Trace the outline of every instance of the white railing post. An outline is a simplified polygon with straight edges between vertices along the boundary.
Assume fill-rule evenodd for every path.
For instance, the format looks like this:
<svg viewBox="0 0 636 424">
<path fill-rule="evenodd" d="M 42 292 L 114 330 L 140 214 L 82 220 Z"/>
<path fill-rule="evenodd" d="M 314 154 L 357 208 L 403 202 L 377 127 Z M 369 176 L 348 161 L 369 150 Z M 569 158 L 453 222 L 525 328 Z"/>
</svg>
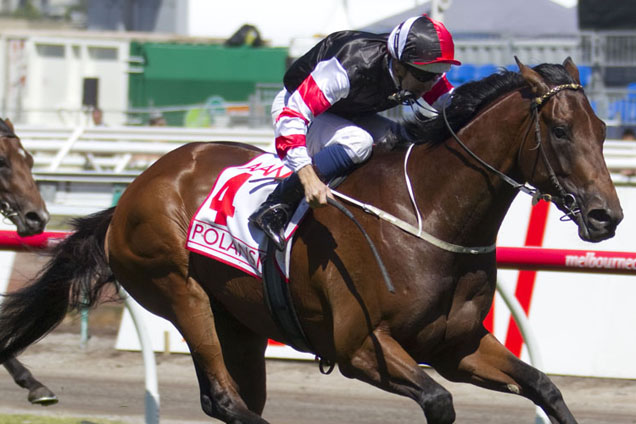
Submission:
<svg viewBox="0 0 636 424">
<path fill-rule="evenodd" d="M 160 405 L 156 364 L 151 340 L 143 320 L 143 308 L 122 289 L 120 292 L 125 301 L 125 305 L 130 314 L 136 329 L 141 347 L 145 370 L 145 424 L 158 424 L 160 415 Z"/>
<path fill-rule="evenodd" d="M 541 371 L 543 370 L 543 361 L 538 348 L 537 338 L 531 328 L 529 320 L 519 302 L 513 293 L 497 280 L 497 290 L 510 311 L 513 318 L 518 327 L 528 351 L 531 365 Z M 550 420 L 542 409 L 537 406 L 536 409 L 535 424 L 550 424 Z"/>
<path fill-rule="evenodd" d="M 74 144 L 78 141 L 85 129 L 83 126 L 78 126 L 71 135 L 58 152 L 49 167 L 49 171 L 54 171 L 58 169 L 64 158 L 71 150 Z"/>
</svg>

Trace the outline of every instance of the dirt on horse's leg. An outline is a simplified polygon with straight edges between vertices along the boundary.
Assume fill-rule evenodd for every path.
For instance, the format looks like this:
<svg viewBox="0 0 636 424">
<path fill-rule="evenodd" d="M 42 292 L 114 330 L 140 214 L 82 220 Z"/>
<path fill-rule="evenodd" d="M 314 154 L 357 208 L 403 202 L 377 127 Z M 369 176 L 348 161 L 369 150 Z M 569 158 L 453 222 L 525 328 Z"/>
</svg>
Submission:
<svg viewBox="0 0 636 424">
<path fill-rule="evenodd" d="M 442 375 L 449 380 L 468 382 L 486 388 L 503 392 L 516 394 L 526 397 L 544 410 L 553 423 L 566 424 L 573 424 L 577 422 L 564 401 L 561 393 L 551 380 L 542 372 L 518 359 L 491 334 L 483 330 L 483 332 L 451 352 L 445 352 L 440 355 L 437 362 L 432 361 L 431 365 Z"/>
<path fill-rule="evenodd" d="M 189 277 L 186 284 L 175 282 L 173 287 L 178 285 L 181 289 L 171 291 L 172 312 L 175 317 L 174 323 L 180 331 L 189 346 L 196 369 L 199 382 L 202 408 L 205 413 L 228 424 L 268 424 L 265 420 L 260 417 L 260 412 L 252 412 L 239 394 L 239 387 L 228 372 L 215 325 L 215 319 L 208 296 L 195 279 Z"/>
<path fill-rule="evenodd" d="M 428 424 L 446 424 L 455 422 L 455 414 L 451 394 L 424 372 L 409 354 L 390 336 L 386 332 L 376 329 L 352 355 L 342 355 L 338 360 L 339 369 L 346 377 L 359 379 L 387 391 L 412 398 L 420 405 L 424 412 Z"/>
<path fill-rule="evenodd" d="M 15 358 L 11 358 L 6 361 L 3 364 L 16 383 L 21 387 L 29 390 L 28 399 L 30 403 L 46 406 L 54 404 L 58 402 L 56 395 L 49 389 L 35 378 L 28 369 Z"/>
<path fill-rule="evenodd" d="M 261 414 L 264 408 L 266 400 L 266 381 L 265 350 L 267 346 L 267 337 L 256 334 L 239 322 L 220 305 L 213 303 L 213 313 L 219 340 L 221 344 L 226 367 L 229 373 L 239 388 L 239 392 L 251 411 Z"/>
</svg>

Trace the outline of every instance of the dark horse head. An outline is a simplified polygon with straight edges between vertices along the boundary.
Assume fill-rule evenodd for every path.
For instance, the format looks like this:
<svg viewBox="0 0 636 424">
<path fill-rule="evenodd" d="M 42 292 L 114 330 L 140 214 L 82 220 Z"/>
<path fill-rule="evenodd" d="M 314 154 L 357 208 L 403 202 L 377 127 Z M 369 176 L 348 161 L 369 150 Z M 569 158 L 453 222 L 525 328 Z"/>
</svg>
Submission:
<svg viewBox="0 0 636 424">
<path fill-rule="evenodd" d="M 49 219 L 49 214 L 32 175 L 33 158 L 23 147 L 19 139 L 14 132 L 13 124 L 8 120 L 0 120 L 0 213 L 10 220 L 17 227 L 17 231 L 20 236 L 26 236 L 41 233 Z"/>
<path fill-rule="evenodd" d="M 535 118 L 539 120 L 534 142 L 536 146 L 526 146 L 525 154 L 535 154 L 534 162 L 527 162 L 523 169 L 524 177 L 540 190 L 551 194 L 557 207 L 575 220 L 579 228 L 579 237 L 586 241 L 597 242 L 614 236 L 616 228 L 624 216 L 603 157 L 603 143 L 605 139 L 605 123 L 596 116 L 580 86 L 578 69 L 569 57 L 561 67 L 557 65 L 543 65 L 534 70 L 518 62 L 521 75 L 530 86 L 537 105 L 537 114 Z M 573 209 L 578 209 L 578 213 L 571 214 Z"/>
<path fill-rule="evenodd" d="M 578 225 L 580 238 L 586 241 L 597 242 L 613 237 L 617 226 L 623 218 L 622 209 L 605 163 L 602 150 L 605 137 L 605 123 L 596 116 L 579 82 L 579 72 L 569 57 L 562 65 L 544 64 L 531 68 L 518 61 L 520 72 L 501 71 L 482 80 L 462 85 L 455 90 L 452 102 L 446 109 L 448 124 L 464 138 L 475 152 L 489 157 L 495 167 L 521 183 L 528 183 L 537 189 L 539 197 L 551 201 Z M 441 143 L 451 137 L 443 118 L 439 116 L 428 121 L 407 123 L 407 141 L 425 140 L 429 143 Z M 479 168 L 493 179 L 503 181 L 494 171 L 488 171 L 483 163 Z M 476 115 L 489 112 L 489 119 L 480 119 L 487 124 L 477 125 Z M 511 107 L 513 103 L 526 102 L 527 108 Z M 476 136 L 477 128 L 485 137 Z M 492 153 L 499 149 L 503 154 Z"/>
</svg>

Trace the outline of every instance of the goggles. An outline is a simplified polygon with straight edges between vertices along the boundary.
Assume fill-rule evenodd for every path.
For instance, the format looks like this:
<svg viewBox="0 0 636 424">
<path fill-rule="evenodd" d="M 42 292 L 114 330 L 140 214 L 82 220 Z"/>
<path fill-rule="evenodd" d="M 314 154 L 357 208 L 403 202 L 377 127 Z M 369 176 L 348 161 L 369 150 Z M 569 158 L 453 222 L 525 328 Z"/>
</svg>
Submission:
<svg viewBox="0 0 636 424">
<path fill-rule="evenodd" d="M 418 81 L 424 83 L 432 82 L 435 83 L 443 76 L 443 73 L 434 73 L 421 70 L 416 68 L 412 66 L 408 66 L 408 69 L 412 76 Z"/>
</svg>

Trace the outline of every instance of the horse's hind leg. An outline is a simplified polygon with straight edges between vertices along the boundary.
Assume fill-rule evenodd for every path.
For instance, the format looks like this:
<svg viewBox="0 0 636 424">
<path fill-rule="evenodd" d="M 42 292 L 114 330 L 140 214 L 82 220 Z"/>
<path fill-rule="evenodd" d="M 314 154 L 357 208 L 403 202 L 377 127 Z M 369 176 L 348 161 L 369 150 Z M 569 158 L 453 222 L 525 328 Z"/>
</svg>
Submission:
<svg viewBox="0 0 636 424">
<path fill-rule="evenodd" d="M 199 380 L 202 408 L 206 414 L 230 424 L 268 424 L 260 416 L 264 403 L 264 373 L 262 383 L 256 374 L 256 386 L 250 387 L 246 375 L 236 371 L 239 365 L 237 359 L 230 356 L 224 356 L 216 326 L 216 319 L 211 307 L 209 298 L 196 280 L 190 277 L 185 285 L 172 284 L 171 287 L 180 286 L 178 290 L 173 289 L 170 298 L 172 305 L 173 321 L 187 342 L 191 352 Z M 245 350 L 253 352 L 254 341 L 246 337 L 242 339 L 248 343 Z M 228 365 L 238 378 L 238 384 L 228 370 Z M 222 318 L 218 324 L 225 334 L 225 325 Z M 233 354 L 240 352 L 239 347 L 230 349 Z M 248 395 L 244 397 L 239 394 L 243 391 Z M 226 337 L 228 344 L 231 339 Z M 250 355 L 250 360 L 255 359 Z"/>
<path fill-rule="evenodd" d="M 450 352 L 444 352 L 439 355 L 439 361 L 430 363 L 439 373 L 449 380 L 468 382 L 489 389 L 521 395 L 529 399 L 542 408 L 553 423 L 566 424 L 575 424 L 576 420 L 566 405 L 559 390 L 545 374 L 515 357 L 512 353 L 499 343 L 493 335 L 484 330 L 481 334 Z"/>
<path fill-rule="evenodd" d="M 56 395 L 49 389 L 35 378 L 28 369 L 15 358 L 10 358 L 2 364 L 7 370 L 14 380 L 19 386 L 28 390 L 29 391 L 28 398 L 29 402 L 46 406 L 54 404 L 58 402 Z"/>
<path fill-rule="evenodd" d="M 410 355 L 385 331 L 376 329 L 352 355 L 338 358 L 339 367 L 343 375 L 361 380 L 387 391 L 412 398 L 420 405 L 424 412 L 428 424 L 447 424 L 455 422 L 455 412 L 453 407 L 451 394 L 423 371 Z"/>
</svg>

